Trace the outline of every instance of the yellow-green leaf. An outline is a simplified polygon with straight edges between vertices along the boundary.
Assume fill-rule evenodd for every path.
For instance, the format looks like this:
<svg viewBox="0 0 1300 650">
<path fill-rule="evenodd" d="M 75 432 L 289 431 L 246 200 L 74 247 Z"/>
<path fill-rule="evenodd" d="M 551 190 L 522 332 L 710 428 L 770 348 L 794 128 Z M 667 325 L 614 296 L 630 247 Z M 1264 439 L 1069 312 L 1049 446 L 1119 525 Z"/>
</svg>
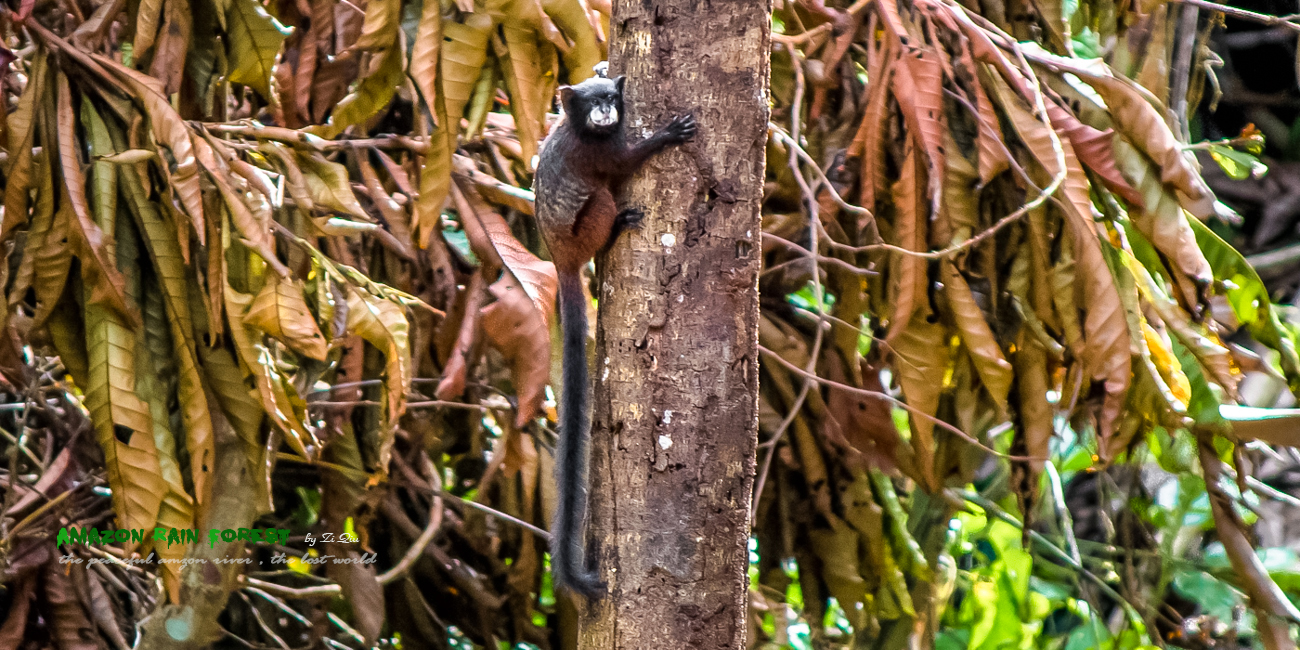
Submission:
<svg viewBox="0 0 1300 650">
<path fill-rule="evenodd" d="M 364 50 L 373 50 L 387 48 L 393 45 L 397 36 L 401 12 L 401 0 L 370 0 L 366 5 L 366 12 L 361 34 L 353 45 L 353 49 Z M 440 7 L 440 3 L 433 3 L 433 7 Z"/>
<path fill-rule="evenodd" d="M 276 19 L 269 15 L 257 0 L 231 0 L 226 15 L 228 33 L 227 54 L 229 62 L 229 81 L 251 87 L 265 98 L 270 96 L 269 88 L 276 57 L 284 40 L 291 34 L 291 30 L 283 26 Z"/>
<path fill-rule="evenodd" d="M 369 221 L 371 218 L 360 205 L 352 189 L 347 168 L 340 164 L 328 161 L 318 153 L 310 154 L 299 152 L 298 160 L 301 164 L 301 173 L 314 205 L 319 205 Z"/>
<path fill-rule="evenodd" d="M 1156 173 L 1149 160 L 1122 138 L 1116 137 L 1114 141 L 1114 159 L 1120 171 L 1143 198 L 1143 205 L 1133 206 L 1131 218 L 1142 234 L 1186 276 L 1202 284 L 1209 283 L 1213 278 L 1209 264 L 1199 247 L 1184 210 Z"/>
<path fill-rule="evenodd" d="M 484 13 L 474 13 L 465 17 L 463 23 L 449 22 L 442 26 L 444 37 L 441 50 L 441 84 L 447 120 L 441 125 L 451 133 L 458 133 L 459 121 L 472 95 L 482 67 L 486 61 L 488 44 L 494 25 L 492 18 Z"/>
<path fill-rule="evenodd" d="M 349 127 L 364 122 L 387 107 L 404 78 L 403 49 L 394 45 L 373 55 L 370 62 L 370 70 L 356 87 L 335 106 L 326 125 L 320 125 L 310 128 L 314 133 L 325 138 L 335 138 Z"/>
</svg>

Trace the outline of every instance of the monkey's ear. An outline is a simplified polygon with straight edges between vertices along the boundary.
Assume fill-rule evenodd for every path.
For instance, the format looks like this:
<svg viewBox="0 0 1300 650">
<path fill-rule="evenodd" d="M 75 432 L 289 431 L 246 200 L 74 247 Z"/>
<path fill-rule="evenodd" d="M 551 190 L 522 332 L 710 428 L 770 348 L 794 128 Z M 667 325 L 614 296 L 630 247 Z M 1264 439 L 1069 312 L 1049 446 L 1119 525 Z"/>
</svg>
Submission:
<svg viewBox="0 0 1300 650">
<path fill-rule="evenodd" d="M 621 94 L 623 93 L 626 77 L 622 75 L 619 76 L 614 79 L 617 91 Z"/>
<path fill-rule="evenodd" d="M 574 91 L 572 87 L 568 85 L 565 85 L 558 88 L 562 108 L 567 110 L 570 101 L 574 95 Z"/>
</svg>

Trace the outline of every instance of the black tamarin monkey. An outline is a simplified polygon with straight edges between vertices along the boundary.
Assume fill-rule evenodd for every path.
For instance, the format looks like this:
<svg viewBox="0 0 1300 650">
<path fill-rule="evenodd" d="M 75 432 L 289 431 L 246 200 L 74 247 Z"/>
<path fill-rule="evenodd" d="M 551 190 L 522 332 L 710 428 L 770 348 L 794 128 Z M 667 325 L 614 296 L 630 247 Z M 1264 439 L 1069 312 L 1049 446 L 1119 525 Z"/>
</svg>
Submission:
<svg viewBox="0 0 1300 650">
<path fill-rule="evenodd" d="M 559 90 L 566 116 L 543 144 L 534 183 L 536 218 L 558 272 L 560 321 L 563 334 L 563 385 L 555 469 L 558 488 L 558 507 L 552 524 L 551 559 L 555 587 L 597 599 L 606 589 L 596 572 L 587 568 L 583 526 L 587 512 L 590 435 L 590 391 L 585 343 L 588 330 L 581 269 L 625 229 L 638 224 L 643 215 L 636 209 L 617 210 L 615 196 L 623 182 L 640 168 L 648 158 L 666 147 L 690 140 L 697 130 L 693 116 L 679 117 L 647 139 L 630 146 L 627 142 L 623 119 L 623 76 L 611 80 L 602 75 Z"/>
</svg>

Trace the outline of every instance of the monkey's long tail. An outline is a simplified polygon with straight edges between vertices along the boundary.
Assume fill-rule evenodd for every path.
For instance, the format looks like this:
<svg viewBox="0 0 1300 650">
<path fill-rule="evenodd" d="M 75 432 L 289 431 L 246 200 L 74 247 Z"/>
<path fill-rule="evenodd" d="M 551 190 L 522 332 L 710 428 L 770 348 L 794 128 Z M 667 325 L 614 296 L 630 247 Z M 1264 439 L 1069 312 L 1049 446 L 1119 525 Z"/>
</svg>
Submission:
<svg viewBox="0 0 1300 650">
<path fill-rule="evenodd" d="M 590 391 L 586 350 L 587 326 L 587 310 L 579 272 L 561 272 L 559 276 L 559 298 L 563 336 L 563 383 L 560 408 L 559 442 L 555 458 L 555 473 L 558 490 L 558 506 L 552 526 L 551 557 L 554 586 L 594 599 L 604 594 L 605 586 L 594 571 L 587 571 L 586 563 L 584 524 L 587 515 L 590 444 Z"/>
</svg>

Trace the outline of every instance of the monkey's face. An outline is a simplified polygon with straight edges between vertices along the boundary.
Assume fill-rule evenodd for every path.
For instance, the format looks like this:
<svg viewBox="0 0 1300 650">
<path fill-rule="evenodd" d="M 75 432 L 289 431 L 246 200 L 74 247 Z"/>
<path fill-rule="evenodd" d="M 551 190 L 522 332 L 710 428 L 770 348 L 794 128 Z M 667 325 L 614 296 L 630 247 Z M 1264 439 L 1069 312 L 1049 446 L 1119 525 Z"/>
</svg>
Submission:
<svg viewBox="0 0 1300 650">
<path fill-rule="evenodd" d="M 622 115 L 622 95 L 623 77 L 613 80 L 596 77 L 589 79 L 575 86 L 562 88 L 561 92 L 566 110 L 575 127 L 581 127 L 581 131 L 594 135 L 605 135 L 612 134 L 618 129 Z"/>
</svg>

